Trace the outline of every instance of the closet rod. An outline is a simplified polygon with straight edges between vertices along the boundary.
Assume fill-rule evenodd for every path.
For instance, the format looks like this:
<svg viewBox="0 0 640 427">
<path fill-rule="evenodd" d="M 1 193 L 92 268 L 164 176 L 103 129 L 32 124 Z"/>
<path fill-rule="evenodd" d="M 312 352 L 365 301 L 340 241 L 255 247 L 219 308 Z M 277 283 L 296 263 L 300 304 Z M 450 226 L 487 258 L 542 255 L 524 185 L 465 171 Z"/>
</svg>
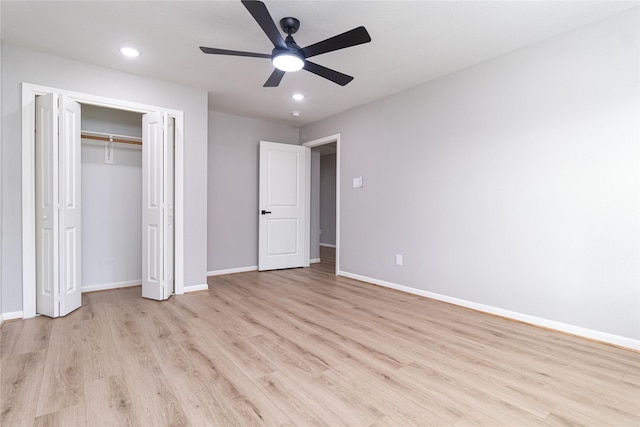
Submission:
<svg viewBox="0 0 640 427">
<path fill-rule="evenodd" d="M 104 136 L 85 133 L 81 133 L 81 138 L 86 139 L 96 140 L 109 142 L 110 141 L 120 143 L 132 144 L 137 145 L 142 145 L 142 139 L 133 139 L 133 137 L 128 137 L 124 138 L 122 137 L 108 136 Z"/>
</svg>

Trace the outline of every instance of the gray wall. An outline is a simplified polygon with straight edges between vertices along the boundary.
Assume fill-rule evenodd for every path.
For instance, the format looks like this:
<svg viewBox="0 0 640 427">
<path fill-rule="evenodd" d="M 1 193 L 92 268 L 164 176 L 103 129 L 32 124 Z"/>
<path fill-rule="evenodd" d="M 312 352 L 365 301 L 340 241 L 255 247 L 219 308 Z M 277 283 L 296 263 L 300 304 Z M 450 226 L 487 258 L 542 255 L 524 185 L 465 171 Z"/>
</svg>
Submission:
<svg viewBox="0 0 640 427">
<path fill-rule="evenodd" d="M 185 287 L 206 283 L 207 241 L 201 237 L 207 230 L 207 160 L 207 92 L 151 79 L 35 52 L 5 44 L 2 48 L 2 224 L 3 233 L 2 244 L 2 313 L 22 311 L 21 198 L 21 130 L 20 96 L 21 83 L 25 82 L 101 96 L 164 107 L 184 111 L 185 122 L 184 149 L 185 275 Z"/>
<path fill-rule="evenodd" d="M 329 154 L 321 157 L 320 162 L 320 228 L 321 232 L 320 237 L 320 243 L 332 245 L 336 245 L 336 154 Z"/>
<path fill-rule="evenodd" d="M 311 150 L 311 159 L 310 163 L 311 167 L 310 176 L 310 254 L 310 260 L 316 260 L 320 258 L 319 244 L 320 242 L 320 214 L 321 210 L 320 199 L 320 158 L 321 160 L 320 152 L 313 148 Z"/>
<path fill-rule="evenodd" d="M 247 118 L 209 110 L 208 192 L 208 232 L 207 236 L 208 258 L 208 272 L 257 266 L 258 236 L 258 150 L 260 140 L 293 144 L 298 144 L 299 134 L 298 129 L 290 126 L 257 119 Z"/>
<path fill-rule="evenodd" d="M 97 132 L 109 133 L 141 138 L 142 134 L 142 114 L 134 112 L 101 107 L 86 104 L 82 105 L 81 118 L 82 130 Z"/>
<path fill-rule="evenodd" d="M 636 340 L 640 338 L 639 234 L 639 80 L 638 9 L 580 28 L 300 129 L 302 142 L 341 133 L 341 270 L 374 279 Z M 364 189 L 352 189 L 351 178 L 363 175 Z M 404 254 L 404 267 L 395 266 L 395 254 Z"/>
</svg>

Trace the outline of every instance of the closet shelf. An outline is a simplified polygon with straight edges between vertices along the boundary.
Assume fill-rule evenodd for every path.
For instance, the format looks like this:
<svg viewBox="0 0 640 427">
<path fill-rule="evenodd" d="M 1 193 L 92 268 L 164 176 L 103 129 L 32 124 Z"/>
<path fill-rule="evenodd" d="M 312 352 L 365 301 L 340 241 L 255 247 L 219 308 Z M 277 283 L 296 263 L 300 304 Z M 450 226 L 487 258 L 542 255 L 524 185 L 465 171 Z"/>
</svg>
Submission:
<svg viewBox="0 0 640 427">
<path fill-rule="evenodd" d="M 137 145 L 142 145 L 142 139 L 137 137 L 131 137 L 119 135 L 113 135 L 94 132 L 82 131 L 81 134 L 81 138 L 84 139 L 96 140 L 100 141 L 130 144 Z"/>
</svg>

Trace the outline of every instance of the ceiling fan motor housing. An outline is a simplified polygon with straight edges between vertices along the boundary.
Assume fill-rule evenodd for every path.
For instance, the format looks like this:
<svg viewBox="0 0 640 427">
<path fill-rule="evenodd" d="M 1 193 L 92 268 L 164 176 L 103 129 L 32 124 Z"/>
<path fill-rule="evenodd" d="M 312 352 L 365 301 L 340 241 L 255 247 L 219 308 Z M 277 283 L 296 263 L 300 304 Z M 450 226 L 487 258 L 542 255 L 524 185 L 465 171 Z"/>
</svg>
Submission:
<svg viewBox="0 0 640 427">
<path fill-rule="evenodd" d="M 285 17 L 280 20 L 280 25 L 283 31 L 287 33 L 285 40 L 285 43 L 288 49 L 283 49 L 278 47 L 274 48 L 272 52 L 272 60 L 277 56 L 284 54 L 293 55 L 303 61 L 304 57 L 300 52 L 301 48 L 297 44 L 293 38 L 292 34 L 296 33 L 300 26 L 300 22 L 298 19 L 291 17 Z"/>
<path fill-rule="evenodd" d="M 283 31 L 288 35 L 295 34 L 298 30 L 300 26 L 300 22 L 298 19 L 291 17 L 285 17 L 280 20 L 280 25 Z"/>
</svg>

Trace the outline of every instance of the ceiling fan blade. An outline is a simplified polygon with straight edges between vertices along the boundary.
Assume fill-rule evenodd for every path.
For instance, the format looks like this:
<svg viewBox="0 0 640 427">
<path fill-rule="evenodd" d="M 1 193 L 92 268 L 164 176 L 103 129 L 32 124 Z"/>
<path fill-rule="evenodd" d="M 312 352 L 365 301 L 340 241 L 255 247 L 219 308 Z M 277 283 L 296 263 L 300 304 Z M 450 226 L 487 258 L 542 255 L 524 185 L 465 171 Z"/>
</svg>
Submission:
<svg viewBox="0 0 640 427">
<path fill-rule="evenodd" d="M 263 2 L 254 0 L 242 0 L 242 3 L 254 18 L 271 41 L 276 48 L 287 49 L 287 46 L 271 16 Z"/>
<path fill-rule="evenodd" d="M 271 54 L 265 54 L 249 52 L 230 50 L 214 48 L 204 47 L 200 47 L 201 51 L 207 54 L 215 54 L 235 56 L 251 57 L 264 58 L 271 58 Z"/>
<path fill-rule="evenodd" d="M 360 26 L 349 31 L 319 42 L 301 49 L 302 54 L 306 58 L 333 51 L 353 46 L 370 42 L 371 38 L 364 26 Z"/>
<path fill-rule="evenodd" d="M 281 81 L 285 73 L 286 72 L 276 68 L 268 79 L 263 86 L 264 87 L 277 87 Z"/>
<path fill-rule="evenodd" d="M 353 80 L 353 77 L 336 71 L 314 63 L 306 60 L 304 62 L 304 69 L 310 72 L 327 79 L 339 85 L 344 86 Z"/>
</svg>

